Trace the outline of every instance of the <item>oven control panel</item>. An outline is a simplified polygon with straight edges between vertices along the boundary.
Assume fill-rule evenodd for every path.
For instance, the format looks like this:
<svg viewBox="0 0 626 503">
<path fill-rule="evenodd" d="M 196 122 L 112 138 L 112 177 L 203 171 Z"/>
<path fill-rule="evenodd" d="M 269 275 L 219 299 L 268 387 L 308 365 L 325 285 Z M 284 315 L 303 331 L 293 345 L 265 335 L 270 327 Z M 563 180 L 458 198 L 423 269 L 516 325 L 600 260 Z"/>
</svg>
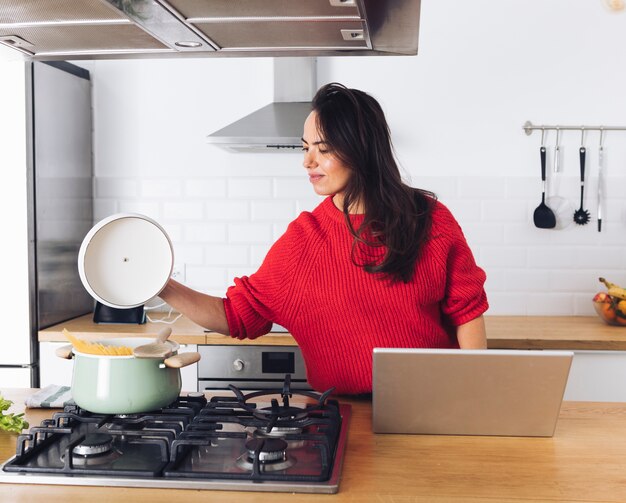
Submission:
<svg viewBox="0 0 626 503">
<path fill-rule="evenodd" d="M 243 389 L 261 389 L 276 388 L 282 386 L 286 374 L 291 374 L 292 389 L 311 389 L 306 380 L 306 369 L 300 350 L 297 346 L 227 345 L 198 345 L 198 352 L 202 355 L 198 365 L 198 390 L 226 389 L 229 383 Z"/>
</svg>

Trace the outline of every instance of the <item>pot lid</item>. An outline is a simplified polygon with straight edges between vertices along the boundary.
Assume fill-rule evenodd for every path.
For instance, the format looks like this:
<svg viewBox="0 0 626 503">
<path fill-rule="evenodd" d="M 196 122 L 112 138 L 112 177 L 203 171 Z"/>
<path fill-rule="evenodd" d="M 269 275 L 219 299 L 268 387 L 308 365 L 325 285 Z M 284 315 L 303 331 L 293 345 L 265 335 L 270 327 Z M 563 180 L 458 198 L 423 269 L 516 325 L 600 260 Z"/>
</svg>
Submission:
<svg viewBox="0 0 626 503">
<path fill-rule="evenodd" d="M 126 309 L 140 306 L 157 296 L 165 286 L 172 272 L 173 264 L 173 250 L 171 242 L 166 232 L 158 223 L 146 216 L 135 214 L 115 214 L 97 223 L 86 235 L 79 250 L 78 267 L 81 280 L 85 288 L 94 299 L 110 307 Z"/>
</svg>

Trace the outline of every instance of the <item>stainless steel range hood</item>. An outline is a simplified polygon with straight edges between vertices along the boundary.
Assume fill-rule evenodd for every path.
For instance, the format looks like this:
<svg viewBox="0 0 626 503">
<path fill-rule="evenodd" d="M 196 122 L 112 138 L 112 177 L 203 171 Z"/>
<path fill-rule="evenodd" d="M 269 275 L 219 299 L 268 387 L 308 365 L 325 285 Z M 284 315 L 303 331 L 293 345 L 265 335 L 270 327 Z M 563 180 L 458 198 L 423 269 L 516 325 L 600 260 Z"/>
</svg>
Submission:
<svg viewBox="0 0 626 503">
<path fill-rule="evenodd" d="M 220 56 L 311 56 L 417 54 L 420 0 L 83 0 L 0 0 L 0 42 L 35 60 L 138 58 Z"/>
<path fill-rule="evenodd" d="M 300 151 L 303 126 L 305 120 L 311 110 L 311 100 L 317 88 L 316 69 L 316 58 L 274 58 L 274 101 L 260 109 L 209 135 L 206 141 L 232 152 L 289 152 Z"/>
</svg>

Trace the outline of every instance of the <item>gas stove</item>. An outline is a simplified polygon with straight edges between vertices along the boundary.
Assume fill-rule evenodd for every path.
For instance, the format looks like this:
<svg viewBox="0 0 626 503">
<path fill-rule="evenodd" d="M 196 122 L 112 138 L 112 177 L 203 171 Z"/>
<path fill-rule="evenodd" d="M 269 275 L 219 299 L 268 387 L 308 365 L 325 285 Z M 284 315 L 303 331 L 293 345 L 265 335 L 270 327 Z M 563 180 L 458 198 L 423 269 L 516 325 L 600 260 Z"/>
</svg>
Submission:
<svg viewBox="0 0 626 503">
<path fill-rule="evenodd" d="M 18 437 L 16 455 L 3 464 L 0 471 L 0 482 L 40 484 L 229 490 L 277 492 L 336 493 L 338 489 L 351 407 L 329 398 L 332 389 L 322 393 L 291 389 L 289 374 L 280 388 L 246 393 L 231 385 L 231 395 L 207 398 L 200 392 L 180 397 L 168 407 L 148 413 L 129 415 L 112 415 L 94 414 L 74 406 L 69 406 Z M 295 403 L 294 395 L 302 398 Z"/>
</svg>

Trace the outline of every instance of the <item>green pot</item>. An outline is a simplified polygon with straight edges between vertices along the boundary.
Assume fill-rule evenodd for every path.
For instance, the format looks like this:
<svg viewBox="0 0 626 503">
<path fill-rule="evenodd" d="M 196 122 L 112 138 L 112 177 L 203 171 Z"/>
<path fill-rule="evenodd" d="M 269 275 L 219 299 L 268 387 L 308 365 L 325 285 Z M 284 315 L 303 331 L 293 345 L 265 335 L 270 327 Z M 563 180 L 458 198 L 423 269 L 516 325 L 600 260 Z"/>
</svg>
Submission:
<svg viewBox="0 0 626 503">
<path fill-rule="evenodd" d="M 90 412 L 106 414 L 128 414 L 153 411 L 169 405 L 179 396 L 181 389 L 181 377 L 179 368 L 200 359 L 197 353 L 185 353 L 165 359 L 161 358 L 138 358 L 131 356 L 92 355 L 73 350 L 74 362 L 72 385 L 72 396 L 78 406 Z M 104 344 L 134 347 L 154 342 L 154 339 L 140 338 L 125 339 L 118 338 L 98 341 Z M 179 345 L 171 342 L 175 355 Z M 180 359 L 185 355 L 184 361 Z"/>
</svg>

